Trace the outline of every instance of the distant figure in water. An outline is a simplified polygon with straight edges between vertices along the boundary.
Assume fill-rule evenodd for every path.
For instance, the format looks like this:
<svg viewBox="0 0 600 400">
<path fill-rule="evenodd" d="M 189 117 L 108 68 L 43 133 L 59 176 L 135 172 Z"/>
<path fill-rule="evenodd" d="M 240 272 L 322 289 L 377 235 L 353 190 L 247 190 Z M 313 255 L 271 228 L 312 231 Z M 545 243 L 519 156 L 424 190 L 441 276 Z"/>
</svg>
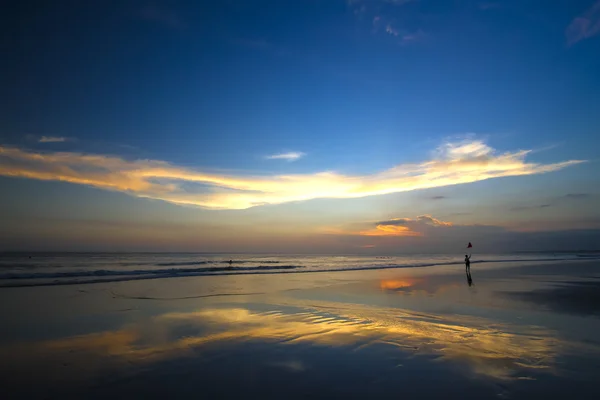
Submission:
<svg viewBox="0 0 600 400">
<path fill-rule="evenodd" d="M 470 269 L 470 257 L 472 256 L 468 255 L 465 255 L 465 259 L 464 262 L 465 260 L 466 269 Z"/>
<path fill-rule="evenodd" d="M 228 263 L 229 263 L 229 266 L 231 269 L 232 265 L 232 260 L 230 259 Z"/>
</svg>

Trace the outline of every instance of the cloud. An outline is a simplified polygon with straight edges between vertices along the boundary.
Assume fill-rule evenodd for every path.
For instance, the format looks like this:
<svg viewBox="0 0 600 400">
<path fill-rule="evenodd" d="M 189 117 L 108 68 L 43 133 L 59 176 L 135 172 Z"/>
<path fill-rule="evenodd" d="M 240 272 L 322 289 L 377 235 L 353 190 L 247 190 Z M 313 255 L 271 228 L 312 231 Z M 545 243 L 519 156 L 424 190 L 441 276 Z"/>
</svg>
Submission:
<svg viewBox="0 0 600 400">
<path fill-rule="evenodd" d="M 428 226 L 437 227 L 449 227 L 453 225 L 452 223 L 439 220 L 429 215 L 422 215 L 413 219 L 409 218 L 396 218 L 375 223 L 376 227 L 373 229 L 364 230 L 358 233 L 363 236 L 424 236 L 424 228 Z"/>
<path fill-rule="evenodd" d="M 476 253 L 515 251 L 559 251 L 599 250 L 600 227 L 598 218 L 590 216 L 574 225 L 572 220 L 543 225 L 545 221 L 526 221 L 525 231 L 518 226 L 508 227 L 493 225 L 471 224 L 459 224 L 440 220 L 429 215 L 424 215 L 414 218 L 395 218 L 385 221 L 361 223 L 350 223 L 334 229 L 326 228 L 321 231 L 340 242 L 351 242 L 357 247 L 376 241 L 378 249 L 384 254 L 407 252 L 429 252 L 452 253 L 466 249 L 467 243 L 472 242 Z"/>
<path fill-rule="evenodd" d="M 391 24 L 388 24 L 386 27 L 385 31 L 389 34 L 397 37 L 400 34 L 398 30 L 394 28 L 393 28 Z"/>
<path fill-rule="evenodd" d="M 449 222 L 445 222 L 434 218 L 429 215 L 424 215 L 417 217 L 416 222 L 420 222 L 428 225 L 435 226 L 452 226 L 453 224 Z"/>
<path fill-rule="evenodd" d="M 362 236 L 418 236 L 423 236 L 423 234 L 419 232 L 411 230 L 410 228 L 405 226 L 391 225 L 377 225 L 375 229 L 366 230 L 359 233 Z"/>
<path fill-rule="evenodd" d="M 140 12 L 140 17 L 148 21 L 157 23 L 164 26 L 168 27 L 172 29 L 179 30 L 185 29 L 187 25 L 176 12 L 168 9 L 159 8 L 153 5 L 143 8 Z"/>
<path fill-rule="evenodd" d="M 247 176 L 204 172 L 176 166 L 164 161 L 150 160 L 128 160 L 114 156 L 76 153 L 72 152 L 37 152 L 11 147 L 0 146 L 0 176 L 67 182 L 127 193 L 134 196 L 161 200 L 175 204 L 196 206 L 212 209 L 244 209 L 259 205 L 278 204 L 324 198 L 355 198 L 396 193 L 476 182 L 494 178 L 548 173 L 585 162 L 580 160 L 572 160 L 548 164 L 526 162 L 527 150 L 499 153 L 481 141 L 471 140 L 444 144 L 437 149 L 431 160 L 410 164 L 399 164 L 386 170 L 364 175 L 347 175 L 331 171 L 301 174 Z"/>
<path fill-rule="evenodd" d="M 410 224 L 421 223 L 433 226 L 452 226 L 452 223 L 443 221 L 436 219 L 429 215 L 421 215 L 414 219 L 408 218 L 397 218 L 384 221 L 377 222 L 377 225 L 381 225 L 404 226 Z"/>
<path fill-rule="evenodd" d="M 394 14 L 401 7 L 411 3 L 415 3 L 420 0 L 347 0 L 347 4 L 359 21 L 360 20 L 368 20 L 373 17 L 373 22 L 383 22 L 381 16 L 383 12 L 385 15 Z"/>
<path fill-rule="evenodd" d="M 403 45 L 408 45 L 416 43 L 423 41 L 426 37 L 426 36 L 425 32 L 420 29 L 416 31 L 411 33 L 407 33 L 401 36 L 401 42 L 399 42 Z"/>
<path fill-rule="evenodd" d="M 266 155 L 266 159 L 281 159 L 289 161 L 295 161 L 305 156 L 306 154 L 302 152 L 287 152 L 289 153 L 284 153 L 267 156 Z"/>
<path fill-rule="evenodd" d="M 567 44 L 570 46 L 582 40 L 590 38 L 599 34 L 600 32 L 600 0 L 598 0 L 594 5 L 583 14 L 574 19 L 567 28 L 565 34 L 566 34 Z"/>
<path fill-rule="evenodd" d="M 440 200 L 447 199 L 447 197 L 446 196 L 439 195 L 437 196 L 433 196 L 429 198 L 432 200 Z"/>
<path fill-rule="evenodd" d="M 570 194 L 566 194 L 565 197 L 571 199 L 582 199 L 591 197 L 591 194 L 589 193 L 568 193 Z"/>
<path fill-rule="evenodd" d="M 510 211 L 514 211 L 517 212 L 536 209 L 541 209 L 548 208 L 552 206 L 551 204 L 539 204 L 541 205 L 523 206 L 519 206 L 510 208 Z"/>
<path fill-rule="evenodd" d="M 43 136 L 38 139 L 39 144 L 40 143 L 52 143 L 65 142 L 69 140 L 68 138 L 64 137 L 57 137 L 47 136 Z"/>
<path fill-rule="evenodd" d="M 416 2 L 416 0 L 390 0 L 368 1 L 354 0 L 348 2 L 349 6 L 354 7 L 354 12 L 361 20 L 368 15 L 371 21 L 373 33 L 383 32 L 397 40 L 399 44 L 405 46 L 423 41 L 427 36 L 422 29 L 410 30 L 402 26 L 399 27 L 398 18 L 394 17 L 397 13 L 394 6 L 402 6 L 408 3 Z"/>
<path fill-rule="evenodd" d="M 394 37 L 398 39 L 401 45 L 408 45 L 417 43 L 423 41 L 427 36 L 424 31 L 420 29 L 416 31 L 412 32 L 404 32 L 394 26 L 393 22 L 388 22 L 385 26 L 385 32 L 389 35 Z M 376 32 L 379 28 L 382 21 L 382 17 L 376 16 L 373 20 L 373 27 Z"/>
</svg>

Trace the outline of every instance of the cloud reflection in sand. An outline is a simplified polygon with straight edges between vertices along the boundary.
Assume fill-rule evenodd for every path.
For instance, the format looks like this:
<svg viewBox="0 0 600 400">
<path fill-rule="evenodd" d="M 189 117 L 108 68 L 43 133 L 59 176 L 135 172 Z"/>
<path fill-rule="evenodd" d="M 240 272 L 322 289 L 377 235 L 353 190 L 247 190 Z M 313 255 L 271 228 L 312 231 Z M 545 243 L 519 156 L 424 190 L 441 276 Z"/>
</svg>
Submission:
<svg viewBox="0 0 600 400">
<path fill-rule="evenodd" d="M 395 290 L 407 288 L 411 287 L 422 280 L 411 278 L 405 278 L 403 279 L 394 279 L 382 280 L 380 283 L 380 288 L 383 290 Z"/>
<path fill-rule="evenodd" d="M 96 367 L 99 372 L 108 366 L 129 368 L 133 364 L 146 364 L 183 357 L 198 357 L 204 349 L 210 349 L 212 345 L 255 341 L 263 341 L 283 346 L 302 345 L 333 347 L 345 347 L 352 351 L 364 351 L 373 346 L 391 346 L 389 352 L 397 351 L 405 357 L 421 356 L 441 362 L 453 362 L 476 374 L 499 379 L 528 378 L 534 370 L 544 369 L 547 373 L 554 373 L 554 361 L 561 344 L 550 332 L 531 327 L 520 327 L 519 331 L 480 318 L 468 317 L 446 317 L 408 312 L 396 309 L 372 308 L 358 305 L 343 309 L 336 303 L 324 303 L 312 308 L 297 308 L 295 312 L 281 311 L 258 312 L 245 308 L 216 308 L 187 313 L 168 313 L 117 331 L 91 334 L 43 342 L 0 350 L 2 356 L 21 360 L 22 367 L 30 366 L 33 358 L 43 354 L 45 362 L 59 357 L 62 362 L 75 365 L 85 364 L 86 372 L 93 374 Z"/>
<path fill-rule="evenodd" d="M 171 314 L 163 317 L 172 320 L 199 320 L 228 325 L 237 332 L 239 339 L 261 339 L 281 341 L 288 343 L 309 342 L 316 345 L 337 346 L 355 346 L 355 349 L 384 344 L 395 346 L 401 351 L 423 355 L 432 355 L 440 360 L 455 361 L 467 364 L 473 372 L 501 379 L 525 376 L 532 369 L 551 369 L 558 341 L 541 329 L 527 328 L 520 332 L 511 332 L 506 328 L 482 319 L 455 317 L 451 320 L 445 320 L 433 315 L 410 313 L 397 310 L 371 309 L 364 307 L 353 307 L 335 314 L 312 311 L 295 314 L 267 313 L 254 313 L 245 309 L 208 310 L 193 314 Z"/>
</svg>

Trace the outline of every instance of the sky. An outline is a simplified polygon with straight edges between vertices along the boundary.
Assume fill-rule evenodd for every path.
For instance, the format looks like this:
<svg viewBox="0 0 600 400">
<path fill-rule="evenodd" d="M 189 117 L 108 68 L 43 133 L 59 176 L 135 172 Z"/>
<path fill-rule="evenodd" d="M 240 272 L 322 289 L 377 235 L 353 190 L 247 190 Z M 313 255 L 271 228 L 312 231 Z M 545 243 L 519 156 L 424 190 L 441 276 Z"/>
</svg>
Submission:
<svg viewBox="0 0 600 400">
<path fill-rule="evenodd" d="M 600 0 L 299 0 L 143 1 L 125 0 L 96 2 L 56 1 L 17 1 L 0 16 L 0 44 L 4 55 L 0 70 L 0 251 L 168 251 L 375 254 L 462 252 L 470 240 L 477 250 L 488 252 L 600 249 L 600 151 Z"/>
</svg>

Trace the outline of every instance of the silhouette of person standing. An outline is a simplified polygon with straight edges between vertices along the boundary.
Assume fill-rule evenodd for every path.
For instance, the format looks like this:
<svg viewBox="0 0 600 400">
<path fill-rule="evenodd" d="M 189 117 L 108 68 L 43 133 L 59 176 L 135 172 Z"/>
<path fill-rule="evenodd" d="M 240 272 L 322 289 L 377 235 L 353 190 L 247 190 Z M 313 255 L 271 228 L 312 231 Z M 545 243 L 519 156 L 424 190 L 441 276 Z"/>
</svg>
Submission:
<svg viewBox="0 0 600 400">
<path fill-rule="evenodd" d="M 230 259 L 228 263 L 230 268 L 232 267 L 232 260 Z"/>
<path fill-rule="evenodd" d="M 469 255 L 465 255 L 465 261 L 464 259 L 465 263 L 466 269 L 470 269 L 470 258 L 471 256 Z"/>
</svg>

